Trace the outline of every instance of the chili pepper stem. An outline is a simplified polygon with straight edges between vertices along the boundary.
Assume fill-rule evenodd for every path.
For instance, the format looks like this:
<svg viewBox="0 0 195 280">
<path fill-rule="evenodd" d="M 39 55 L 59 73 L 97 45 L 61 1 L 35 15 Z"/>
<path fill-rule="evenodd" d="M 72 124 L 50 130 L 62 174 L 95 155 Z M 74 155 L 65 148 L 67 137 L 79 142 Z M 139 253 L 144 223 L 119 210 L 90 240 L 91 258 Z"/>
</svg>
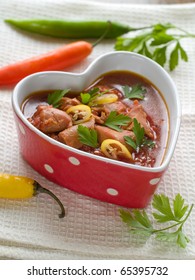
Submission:
<svg viewBox="0 0 195 280">
<path fill-rule="evenodd" d="M 44 193 L 45 193 L 51 196 L 59 205 L 61 209 L 61 213 L 59 214 L 59 218 L 61 218 L 65 217 L 65 210 L 63 205 L 61 201 L 49 190 L 43 187 L 37 182 L 35 180 L 34 184 L 35 190 L 35 194 Z"/>
<path fill-rule="evenodd" d="M 101 37 L 97 39 L 92 45 L 93 48 L 99 44 L 106 36 L 106 35 L 109 31 L 111 27 L 112 23 L 111 21 L 107 21 L 108 24 L 106 29 L 104 33 L 100 36 Z"/>
</svg>

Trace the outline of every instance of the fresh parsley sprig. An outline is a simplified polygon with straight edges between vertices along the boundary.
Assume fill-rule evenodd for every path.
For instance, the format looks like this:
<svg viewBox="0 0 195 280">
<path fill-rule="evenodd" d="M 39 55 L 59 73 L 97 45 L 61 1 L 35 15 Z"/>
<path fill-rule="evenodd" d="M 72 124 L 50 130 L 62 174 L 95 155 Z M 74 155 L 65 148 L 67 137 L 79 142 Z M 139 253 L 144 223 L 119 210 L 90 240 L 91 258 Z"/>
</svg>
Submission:
<svg viewBox="0 0 195 280">
<path fill-rule="evenodd" d="M 121 130 L 122 132 L 121 126 L 124 126 L 129 124 L 131 120 L 131 118 L 130 117 L 123 114 L 119 114 L 115 111 L 111 111 L 106 120 L 104 124 L 104 125 L 113 129 L 120 132 Z"/>
<path fill-rule="evenodd" d="M 142 128 L 139 122 L 138 122 L 136 118 L 134 118 L 133 121 L 133 131 L 136 137 L 136 143 L 137 147 L 140 147 L 143 141 L 144 137 L 145 131 L 143 127 Z"/>
<path fill-rule="evenodd" d="M 93 129 L 89 129 L 88 127 L 81 125 L 79 125 L 77 130 L 78 132 L 78 137 L 80 142 L 86 145 L 94 148 L 98 147 L 98 140 L 97 131 Z"/>
<path fill-rule="evenodd" d="M 150 139 L 147 139 L 145 136 L 145 131 L 143 127 L 142 128 L 139 122 L 138 122 L 136 118 L 134 118 L 133 121 L 133 131 L 135 135 L 135 140 L 128 136 L 124 136 L 125 142 L 133 148 L 134 150 L 139 151 L 139 148 L 142 146 L 147 146 L 151 148 L 153 148 L 155 144 L 155 142 Z"/>
<path fill-rule="evenodd" d="M 136 84 L 131 87 L 127 85 L 126 85 L 122 87 L 123 93 L 126 98 L 133 99 L 142 99 L 140 100 L 144 99 L 144 94 L 146 93 L 146 89 L 141 85 L 140 84 Z"/>
<path fill-rule="evenodd" d="M 163 194 L 155 194 L 153 198 L 152 205 L 155 210 L 152 214 L 156 222 L 161 224 L 166 222 L 170 223 L 165 227 L 163 228 L 154 228 L 152 223 L 150 219 L 145 210 L 141 210 L 135 209 L 128 211 L 121 209 L 119 210 L 120 216 L 122 220 L 128 227 L 132 233 L 141 234 L 147 236 L 155 235 L 156 239 L 161 241 L 165 241 L 176 242 L 179 247 L 185 248 L 190 239 L 183 233 L 183 228 L 184 224 L 187 220 L 191 213 L 194 205 L 193 204 L 190 206 L 184 203 L 184 200 L 180 194 L 177 194 L 173 200 L 171 206 L 171 202 L 169 198 Z M 174 231 L 169 231 L 174 228 L 177 229 Z"/>
<path fill-rule="evenodd" d="M 83 104 L 88 104 L 90 106 L 95 106 L 96 104 L 96 99 L 104 94 L 109 92 L 109 89 L 104 91 L 100 91 L 100 89 L 98 88 L 94 88 L 92 89 L 88 92 L 82 93 L 80 93 L 81 101 Z"/>
<path fill-rule="evenodd" d="M 80 93 L 81 98 L 81 102 L 84 104 L 87 104 L 99 95 L 99 88 L 94 88 L 92 89 L 88 92 Z"/>
<path fill-rule="evenodd" d="M 195 38 L 195 34 L 191 34 L 188 32 L 170 23 L 166 24 L 157 23 L 148 27 L 139 28 L 131 32 L 131 37 L 128 38 L 124 37 L 118 37 L 115 44 L 115 50 L 123 50 L 136 52 L 146 56 L 152 59 L 164 67 L 166 62 L 169 61 L 169 67 L 170 71 L 174 70 L 178 65 L 180 59 L 186 62 L 188 61 L 188 56 L 181 44 L 181 40 L 185 38 Z M 176 31 L 176 33 L 173 32 Z"/>
<path fill-rule="evenodd" d="M 49 94 L 47 100 L 48 104 L 53 105 L 53 107 L 57 108 L 58 107 L 59 107 L 60 100 L 71 90 L 69 89 L 66 89 L 62 90 L 57 90 L 52 93 Z"/>
</svg>

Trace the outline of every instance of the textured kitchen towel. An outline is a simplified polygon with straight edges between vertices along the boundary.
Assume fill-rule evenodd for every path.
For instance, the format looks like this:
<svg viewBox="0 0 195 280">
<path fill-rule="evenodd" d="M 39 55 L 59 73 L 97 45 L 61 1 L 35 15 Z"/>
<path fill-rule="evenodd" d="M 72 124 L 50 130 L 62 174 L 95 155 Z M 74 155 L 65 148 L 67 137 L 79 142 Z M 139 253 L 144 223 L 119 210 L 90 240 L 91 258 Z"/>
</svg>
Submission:
<svg viewBox="0 0 195 280">
<path fill-rule="evenodd" d="M 185 250 L 174 245 L 164 244 L 152 238 L 148 239 L 146 243 L 141 242 L 138 236 L 130 235 L 126 226 L 121 221 L 118 211 L 119 207 L 89 198 L 60 187 L 48 181 L 32 169 L 22 158 L 19 152 L 18 140 L 11 105 L 12 88 L 8 89 L 0 89 L 0 172 L 14 173 L 31 177 L 50 189 L 60 198 L 67 210 L 67 216 L 63 219 L 58 218 L 59 208 L 53 200 L 44 194 L 25 201 L 17 201 L 0 199 L 0 259 L 96 259 L 100 258 L 111 259 L 195 259 L 195 209 L 185 225 L 185 231 L 191 241 Z M 69 20 L 85 20 L 89 19 L 106 20 L 110 19 L 136 27 L 144 26 L 159 22 L 170 22 L 195 34 L 195 4 L 175 5 L 131 5 L 125 0 L 122 5 L 114 1 L 107 1 L 43 0 L 36 0 L 32 1 L 24 0 L 0 0 L 0 66 L 2 66 L 50 50 L 70 41 L 49 38 L 16 30 L 3 22 L 4 18 L 61 18 Z M 179 192 L 186 200 L 190 204 L 195 201 L 195 98 L 194 90 L 195 86 L 195 39 L 186 39 L 182 42 L 189 56 L 189 63 L 181 62 L 178 68 L 170 74 L 177 86 L 182 106 L 182 124 L 176 149 L 168 171 L 166 173 L 158 189 L 158 193 L 164 193 L 172 198 Z M 85 61 L 67 70 L 75 72 L 81 72 L 99 55 L 113 50 L 114 40 L 104 40 Z M 151 214 L 151 204 L 146 210 Z"/>
</svg>

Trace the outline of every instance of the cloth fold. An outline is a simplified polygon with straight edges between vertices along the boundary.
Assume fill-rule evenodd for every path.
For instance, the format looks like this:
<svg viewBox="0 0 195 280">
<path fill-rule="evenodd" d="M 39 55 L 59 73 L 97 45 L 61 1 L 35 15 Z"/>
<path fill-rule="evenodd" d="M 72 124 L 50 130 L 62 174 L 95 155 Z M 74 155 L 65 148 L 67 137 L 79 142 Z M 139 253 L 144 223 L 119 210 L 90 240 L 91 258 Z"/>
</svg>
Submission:
<svg viewBox="0 0 195 280">
<path fill-rule="evenodd" d="M 100 258 L 107 259 L 195 259 L 195 208 L 183 229 L 191 241 L 185 250 L 173 245 L 157 241 L 152 237 L 144 243 L 139 236 L 130 235 L 126 226 L 122 222 L 119 216 L 119 206 L 109 204 L 86 197 L 63 188 L 48 181 L 31 168 L 23 159 L 20 154 L 16 129 L 11 104 L 11 97 L 13 88 L 0 89 L 0 172 L 16 174 L 32 177 L 41 184 L 54 192 L 61 200 L 67 211 L 67 216 L 63 219 L 58 218 L 59 208 L 51 198 L 43 194 L 28 200 L 19 201 L 0 199 L 0 259 L 96 259 Z M 1 2 L 0 17 L 0 67 L 53 49 L 69 42 L 70 40 L 55 39 L 28 33 L 12 28 L 2 21 L 7 18 L 61 18 L 69 20 L 88 20 L 92 19 L 103 20 L 113 20 L 136 27 L 145 26 L 160 22 L 170 22 L 190 32 L 195 34 L 195 4 L 171 5 L 131 5 L 125 0 L 122 5 L 113 1 L 106 1 L 44 0 L 36 0 L 32 2 L 27 0 L 9 0 Z M 168 170 L 165 175 L 158 189 L 158 193 L 163 193 L 172 198 L 178 193 L 182 195 L 188 204 L 194 203 L 195 199 L 195 104 L 195 96 L 194 92 L 195 84 L 195 51 L 195 39 L 183 39 L 182 44 L 189 56 L 189 61 L 186 63 L 182 61 L 174 72 L 169 72 L 177 86 L 182 106 L 182 124 L 176 149 Z M 74 72 L 82 72 L 97 56 L 113 50 L 114 40 L 105 40 L 97 46 L 86 60 L 79 64 L 66 70 Z M 150 204 L 146 209 L 149 214 L 153 211 Z"/>
</svg>

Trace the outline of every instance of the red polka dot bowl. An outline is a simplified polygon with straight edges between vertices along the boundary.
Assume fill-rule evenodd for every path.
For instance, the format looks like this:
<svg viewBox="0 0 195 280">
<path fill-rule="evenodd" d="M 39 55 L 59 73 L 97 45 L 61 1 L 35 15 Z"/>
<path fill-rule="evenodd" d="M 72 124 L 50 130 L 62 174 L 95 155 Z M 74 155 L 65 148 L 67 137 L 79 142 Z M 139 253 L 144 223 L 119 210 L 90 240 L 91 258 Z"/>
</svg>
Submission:
<svg viewBox="0 0 195 280">
<path fill-rule="evenodd" d="M 92 62 L 92 63 L 83 73 L 71 73 L 56 71 L 42 72 L 36 73 L 25 78 L 18 83 L 14 89 L 12 97 L 12 102 L 18 134 L 21 154 L 26 161 L 37 171 L 45 177 L 61 186 L 84 195 L 106 202 L 130 208 L 143 208 L 147 206 L 151 199 L 164 173 L 167 169 L 174 152 L 179 132 L 180 125 L 181 111 L 177 90 L 175 85 L 168 73 L 160 66 L 150 59 L 138 54 L 122 51 L 120 52 L 112 52 L 101 56 Z M 74 91 L 81 91 L 103 74 L 115 70 L 127 70 L 138 74 L 150 81 L 160 90 L 167 105 L 169 116 L 169 137 L 166 152 L 162 164 L 158 166 L 150 168 L 126 163 L 113 160 L 90 154 L 65 145 L 49 137 L 38 130 L 25 118 L 21 109 L 22 103 L 29 94 L 35 91 L 70 88 Z"/>
</svg>

